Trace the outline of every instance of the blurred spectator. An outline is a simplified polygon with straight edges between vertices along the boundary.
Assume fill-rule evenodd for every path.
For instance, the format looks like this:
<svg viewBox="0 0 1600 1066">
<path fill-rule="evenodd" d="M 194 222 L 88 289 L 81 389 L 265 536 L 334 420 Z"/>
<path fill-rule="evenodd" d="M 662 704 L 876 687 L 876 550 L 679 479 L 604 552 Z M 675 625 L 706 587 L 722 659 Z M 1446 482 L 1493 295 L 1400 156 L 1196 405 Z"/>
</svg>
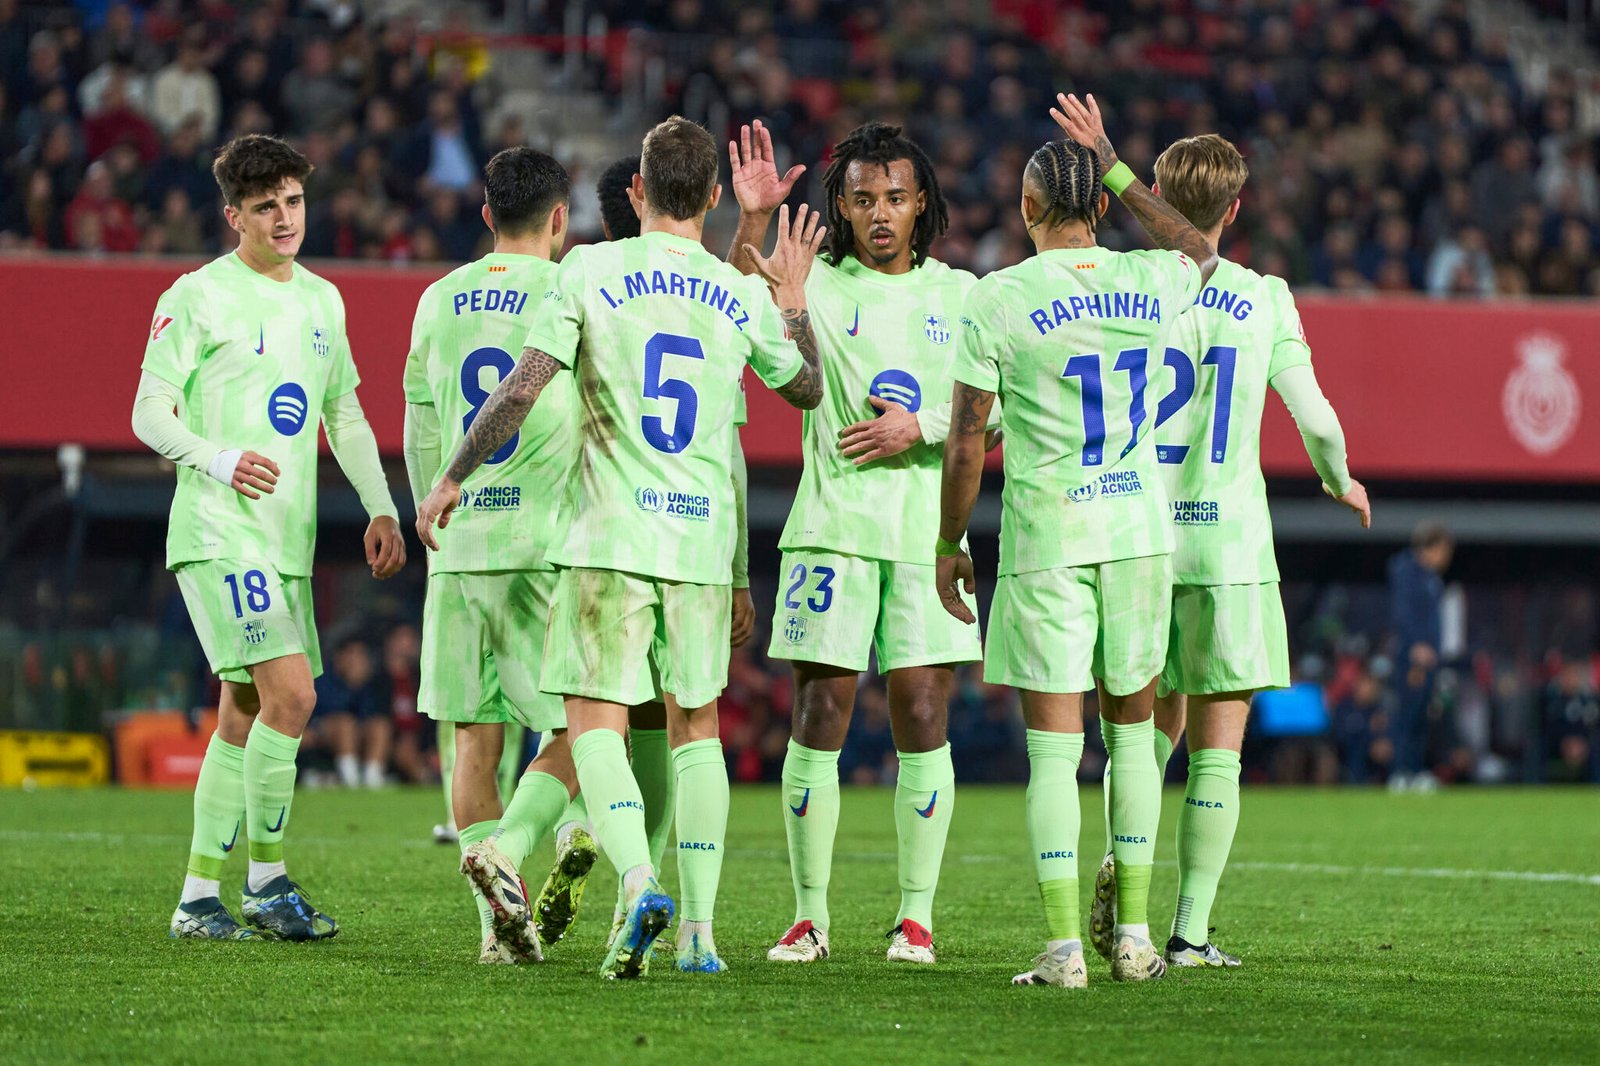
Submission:
<svg viewBox="0 0 1600 1066">
<path fill-rule="evenodd" d="M 125 70 L 117 67 L 102 86 L 94 109 L 85 107 L 84 136 L 87 159 L 97 160 L 117 144 L 130 143 L 136 150 L 139 162 L 146 165 L 152 162 L 161 154 L 161 140 L 155 128 L 129 100 L 128 93 L 130 84 Z"/>
<path fill-rule="evenodd" d="M 840 759 L 841 778 L 853 784 L 893 784 L 896 778 L 897 765 L 896 750 L 891 731 L 888 699 L 885 684 L 880 678 L 872 677 L 859 687 L 853 719 Z"/>
<path fill-rule="evenodd" d="M 200 140 L 208 145 L 216 142 L 221 118 L 221 98 L 216 79 L 206 67 L 203 49 L 204 34 L 187 33 L 178 48 L 176 58 L 153 78 L 150 105 L 152 118 L 169 137 L 192 120 L 197 120 Z"/>
<path fill-rule="evenodd" d="M 1391 603 L 1391 626 L 1395 644 L 1396 667 L 1394 673 L 1395 704 L 1391 732 L 1393 771 L 1389 784 L 1396 789 L 1432 787 L 1433 778 L 1426 768 L 1425 734 L 1427 714 L 1439 665 L 1442 628 L 1443 573 L 1449 566 L 1454 552 L 1454 540 L 1442 526 L 1425 522 L 1415 530 L 1411 547 L 1388 560 L 1388 581 Z"/>
<path fill-rule="evenodd" d="M 423 752 L 423 721 L 417 706 L 417 699 L 420 670 L 421 637 L 416 625 L 404 624 L 391 629 L 384 642 L 384 664 L 387 680 L 390 718 L 394 733 L 392 759 L 394 767 L 404 782 L 419 784 L 427 780 L 428 772 Z"/>
<path fill-rule="evenodd" d="M 383 786 L 392 742 L 392 730 L 383 691 L 368 644 L 359 637 L 346 637 L 336 645 L 330 667 L 316 681 L 317 703 L 307 735 L 311 742 L 305 748 L 331 755 L 341 784 L 351 789 L 363 785 L 372 789 Z"/>
<path fill-rule="evenodd" d="M 68 206 L 65 214 L 67 243 L 73 248 L 82 251 L 130 252 L 137 250 L 140 240 L 140 231 L 129 204 L 118 198 L 113 189 L 110 169 L 104 161 L 98 161 L 89 165 L 82 187 Z"/>
</svg>

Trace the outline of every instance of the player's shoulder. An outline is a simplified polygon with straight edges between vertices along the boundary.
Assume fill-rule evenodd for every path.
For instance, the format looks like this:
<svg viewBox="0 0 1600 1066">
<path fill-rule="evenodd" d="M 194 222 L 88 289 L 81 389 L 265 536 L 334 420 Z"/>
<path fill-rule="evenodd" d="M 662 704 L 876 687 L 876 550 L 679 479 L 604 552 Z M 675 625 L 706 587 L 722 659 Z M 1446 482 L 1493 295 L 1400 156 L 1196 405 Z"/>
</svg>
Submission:
<svg viewBox="0 0 1600 1066">
<path fill-rule="evenodd" d="M 956 287 L 964 292 L 970 290 L 979 280 L 977 275 L 968 270 L 952 266 L 930 256 L 925 259 L 919 270 L 925 271 L 924 279 L 934 284 Z"/>
</svg>

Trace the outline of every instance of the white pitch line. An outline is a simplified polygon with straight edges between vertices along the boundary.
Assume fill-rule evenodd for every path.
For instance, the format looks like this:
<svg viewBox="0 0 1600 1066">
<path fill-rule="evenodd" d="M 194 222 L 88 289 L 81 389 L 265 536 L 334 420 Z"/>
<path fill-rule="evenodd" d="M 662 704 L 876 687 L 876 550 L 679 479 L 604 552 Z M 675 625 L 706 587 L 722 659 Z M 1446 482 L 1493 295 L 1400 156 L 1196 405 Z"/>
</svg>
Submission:
<svg viewBox="0 0 1600 1066">
<path fill-rule="evenodd" d="M 1234 870 L 1344 876 L 1371 876 L 1458 880 L 1492 880 L 1538 883 L 1575 884 L 1600 887 L 1600 874 L 1536 871 L 1341 865 L 1316 863 L 1249 861 L 1230 861 L 1228 868 Z M 68 841 L 109 844 L 120 844 L 133 842 L 164 843 L 190 840 L 188 835 L 147 833 L 109 833 L 93 831 L 50 832 L 34 830 L 0 829 L 0 839 Z M 894 862 L 898 855 L 888 852 L 835 852 L 834 859 L 861 862 Z M 1013 856 L 988 853 L 964 853 L 952 857 L 963 864 L 984 864 L 1009 861 Z M 737 857 L 787 860 L 787 850 L 735 848 L 732 853 Z M 312 835 L 296 838 L 308 843 L 345 844 L 345 839 Z M 437 845 L 420 837 L 414 843 L 431 849 Z M 1156 865 L 1169 866 L 1176 865 L 1170 860 L 1162 860 Z"/>
</svg>

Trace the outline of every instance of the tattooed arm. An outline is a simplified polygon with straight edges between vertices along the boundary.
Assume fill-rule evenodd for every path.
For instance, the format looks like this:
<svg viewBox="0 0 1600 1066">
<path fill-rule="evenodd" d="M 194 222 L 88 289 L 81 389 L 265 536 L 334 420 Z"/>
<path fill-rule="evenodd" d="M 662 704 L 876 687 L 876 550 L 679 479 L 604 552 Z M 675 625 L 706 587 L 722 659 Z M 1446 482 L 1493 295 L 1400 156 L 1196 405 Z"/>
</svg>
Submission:
<svg viewBox="0 0 1600 1066">
<path fill-rule="evenodd" d="M 1159 197 L 1135 177 L 1118 195 L 1157 247 L 1183 253 L 1199 267 L 1202 285 L 1212 276 L 1219 262 L 1216 251 L 1202 233 L 1179 212 Z M 1059 108 L 1051 108 L 1051 115 L 1061 129 L 1074 140 L 1095 152 L 1104 175 L 1120 161 L 1105 132 L 1101 113 L 1091 93 L 1081 102 L 1075 95 L 1057 94 Z"/>
<path fill-rule="evenodd" d="M 517 366 L 500 384 L 479 411 L 445 473 L 419 507 L 416 525 L 419 537 L 428 548 L 439 550 L 433 528 L 436 522 L 440 528 L 447 526 L 452 512 L 459 502 L 461 486 L 465 479 L 517 432 L 545 386 L 563 366 L 545 352 L 526 347 Z"/>
<path fill-rule="evenodd" d="M 800 352 L 804 361 L 795 376 L 785 385 L 775 390 L 778 395 L 792 406 L 804 410 L 814 409 L 820 404 L 823 391 L 823 381 L 820 366 L 816 338 L 805 302 L 804 293 L 802 289 L 793 294 L 780 292 L 774 294 L 782 308 L 781 314 L 786 330 Z"/>
<path fill-rule="evenodd" d="M 961 596 L 958 584 L 969 594 L 975 592 L 975 575 L 971 559 L 960 547 L 979 491 L 984 458 L 986 427 L 995 395 L 956 380 L 952 395 L 953 414 L 950 433 L 944 447 L 941 493 L 941 516 L 936 554 L 936 583 L 942 606 L 954 617 L 967 624 L 975 624 L 976 618 Z"/>
</svg>

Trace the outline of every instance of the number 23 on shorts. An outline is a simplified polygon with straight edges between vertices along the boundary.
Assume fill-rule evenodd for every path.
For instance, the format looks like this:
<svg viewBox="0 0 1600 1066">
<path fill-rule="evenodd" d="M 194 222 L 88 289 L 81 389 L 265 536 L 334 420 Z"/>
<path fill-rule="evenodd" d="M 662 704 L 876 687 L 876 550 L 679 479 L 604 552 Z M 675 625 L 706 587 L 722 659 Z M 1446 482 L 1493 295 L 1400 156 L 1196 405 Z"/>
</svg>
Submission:
<svg viewBox="0 0 1600 1066">
<path fill-rule="evenodd" d="M 831 567 L 815 565 L 809 568 L 805 564 L 797 563 L 789 570 L 784 598 L 784 607 L 790 610 L 797 610 L 803 605 L 800 598 L 804 597 L 804 604 L 814 613 L 820 614 L 826 612 L 832 604 L 836 571 Z M 805 591 L 810 579 L 816 579 L 809 592 Z"/>
</svg>

